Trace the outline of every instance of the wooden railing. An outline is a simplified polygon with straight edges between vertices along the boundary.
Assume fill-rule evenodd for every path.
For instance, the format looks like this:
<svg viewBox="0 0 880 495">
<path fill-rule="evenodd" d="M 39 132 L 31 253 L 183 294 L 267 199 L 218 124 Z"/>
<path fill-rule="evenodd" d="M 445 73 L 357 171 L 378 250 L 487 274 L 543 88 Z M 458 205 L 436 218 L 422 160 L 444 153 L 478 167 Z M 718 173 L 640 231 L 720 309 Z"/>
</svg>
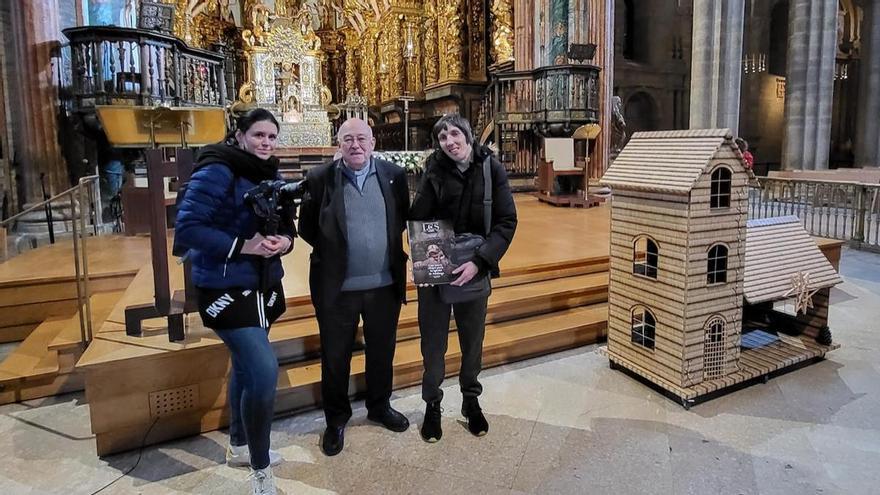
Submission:
<svg viewBox="0 0 880 495">
<path fill-rule="evenodd" d="M 71 76 L 71 93 L 74 111 L 88 110 L 95 105 L 128 105 L 151 106 L 159 105 L 182 106 L 223 106 L 227 103 L 223 56 L 212 52 L 191 48 L 178 38 L 149 31 L 111 26 L 86 26 L 64 29 L 63 33 L 70 40 Z"/>
<path fill-rule="evenodd" d="M 762 187 L 750 190 L 749 218 L 760 218 L 789 215 L 794 215 L 801 219 L 806 230 L 813 235 L 849 241 L 853 247 L 880 251 L 880 184 L 868 184 L 853 182 L 840 182 L 803 179 L 763 178 L 759 178 Z"/>
</svg>

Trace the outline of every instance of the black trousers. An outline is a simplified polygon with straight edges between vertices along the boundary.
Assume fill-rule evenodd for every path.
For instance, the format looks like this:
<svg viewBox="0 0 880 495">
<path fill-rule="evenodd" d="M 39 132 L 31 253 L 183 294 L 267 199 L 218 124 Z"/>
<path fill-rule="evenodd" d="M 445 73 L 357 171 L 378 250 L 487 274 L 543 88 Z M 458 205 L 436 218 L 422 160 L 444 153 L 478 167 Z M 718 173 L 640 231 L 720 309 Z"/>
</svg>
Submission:
<svg viewBox="0 0 880 495">
<path fill-rule="evenodd" d="M 352 414 L 349 398 L 350 364 L 359 320 L 363 319 L 365 346 L 365 366 L 367 390 L 366 406 L 368 410 L 387 406 L 391 395 L 397 327 L 401 305 L 393 285 L 385 287 L 362 291 L 342 292 L 333 307 L 316 309 L 320 335 L 322 370 L 322 382 L 321 387 L 325 417 L 328 426 L 337 427 L 345 426 Z"/>
<path fill-rule="evenodd" d="M 442 400 L 443 394 L 441 387 L 445 374 L 445 356 L 448 345 L 448 336 L 450 324 L 450 313 L 454 314 L 462 356 L 459 377 L 460 388 L 464 397 L 478 397 L 482 391 L 482 386 L 477 379 L 481 369 L 483 344 L 488 296 L 477 300 L 450 305 L 441 301 L 438 287 L 423 287 L 418 289 L 418 312 L 424 370 L 422 388 L 422 397 L 427 403 Z"/>
</svg>

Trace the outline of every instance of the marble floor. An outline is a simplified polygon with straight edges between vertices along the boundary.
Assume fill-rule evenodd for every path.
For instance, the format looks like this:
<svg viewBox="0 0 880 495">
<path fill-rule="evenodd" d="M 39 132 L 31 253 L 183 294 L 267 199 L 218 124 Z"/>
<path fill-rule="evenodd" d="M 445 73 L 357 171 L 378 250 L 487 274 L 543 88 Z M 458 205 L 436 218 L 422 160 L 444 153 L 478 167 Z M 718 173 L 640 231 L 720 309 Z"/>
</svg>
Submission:
<svg viewBox="0 0 880 495">
<path fill-rule="evenodd" d="M 880 467 L 880 255 L 845 249 L 841 269 L 845 282 L 832 292 L 831 328 L 842 347 L 818 363 L 686 410 L 625 375 L 609 369 L 607 361 L 591 346 L 485 371 L 483 405 L 491 425 L 489 435 L 476 439 L 466 431 L 459 412 L 461 400 L 453 380 L 447 382 L 442 441 L 434 445 L 422 442 L 416 429 L 424 411 L 417 387 L 395 392 L 394 405 L 415 423 L 401 435 L 366 422 L 363 402 L 358 402 L 347 432 L 345 452 L 333 458 L 324 457 L 317 446 L 324 421 L 317 411 L 280 419 L 274 423 L 272 442 L 287 460 L 274 471 L 283 494 L 758 494 L 878 494 Z M 91 494 L 116 479 L 102 494 L 163 493 L 226 494 L 247 493 L 246 472 L 223 466 L 226 435 L 220 431 L 101 459 L 95 456 L 84 395 L 74 394 L 0 407 L 0 494 Z"/>
</svg>

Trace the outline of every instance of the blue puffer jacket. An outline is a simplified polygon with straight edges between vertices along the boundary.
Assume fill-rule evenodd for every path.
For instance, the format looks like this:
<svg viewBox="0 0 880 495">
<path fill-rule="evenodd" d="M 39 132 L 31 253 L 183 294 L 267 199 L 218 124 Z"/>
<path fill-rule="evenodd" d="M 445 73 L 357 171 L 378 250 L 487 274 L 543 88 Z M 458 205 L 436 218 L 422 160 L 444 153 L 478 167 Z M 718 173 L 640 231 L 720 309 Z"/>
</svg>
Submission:
<svg viewBox="0 0 880 495">
<path fill-rule="evenodd" d="M 175 233 L 182 245 L 190 247 L 193 282 L 198 287 L 216 289 L 238 288 L 247 289 L 260 289 L 260 257 L 240 254 L 242 243 L 254 236 L 258 228 L 258 218 L 243 199 L 244 194 L 256 184 L 243 177 L 236 177 L 225 164 L 215 163 L 202 166 L 193 173 L 184 198 L 178 208 Z M 282 264 L 279 257 L 269 258 L 268 287 L 280 282 L 283 276 Z M 294 236 L 288 229 L 282 227 L 280 234 Z"/>
</svg>

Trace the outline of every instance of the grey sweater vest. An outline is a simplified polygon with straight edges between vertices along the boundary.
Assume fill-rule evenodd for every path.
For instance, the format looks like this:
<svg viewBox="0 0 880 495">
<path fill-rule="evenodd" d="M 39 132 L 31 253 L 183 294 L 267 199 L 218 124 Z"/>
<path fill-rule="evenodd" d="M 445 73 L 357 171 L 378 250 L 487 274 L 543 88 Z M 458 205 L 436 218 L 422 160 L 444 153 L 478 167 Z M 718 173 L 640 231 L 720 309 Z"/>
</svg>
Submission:
<svg viewBox="0 0 880 495">
<path fill-rule="evenodd" d="M 367 290 L 386 286 L 392 284 L 385 203 L 380 187 L 377 174 L 373 171 L 368 176 L 361 191 L 347 178 L 343 178 L 348 252 L 346 275 L 341 291 Z"/>
</svg>

